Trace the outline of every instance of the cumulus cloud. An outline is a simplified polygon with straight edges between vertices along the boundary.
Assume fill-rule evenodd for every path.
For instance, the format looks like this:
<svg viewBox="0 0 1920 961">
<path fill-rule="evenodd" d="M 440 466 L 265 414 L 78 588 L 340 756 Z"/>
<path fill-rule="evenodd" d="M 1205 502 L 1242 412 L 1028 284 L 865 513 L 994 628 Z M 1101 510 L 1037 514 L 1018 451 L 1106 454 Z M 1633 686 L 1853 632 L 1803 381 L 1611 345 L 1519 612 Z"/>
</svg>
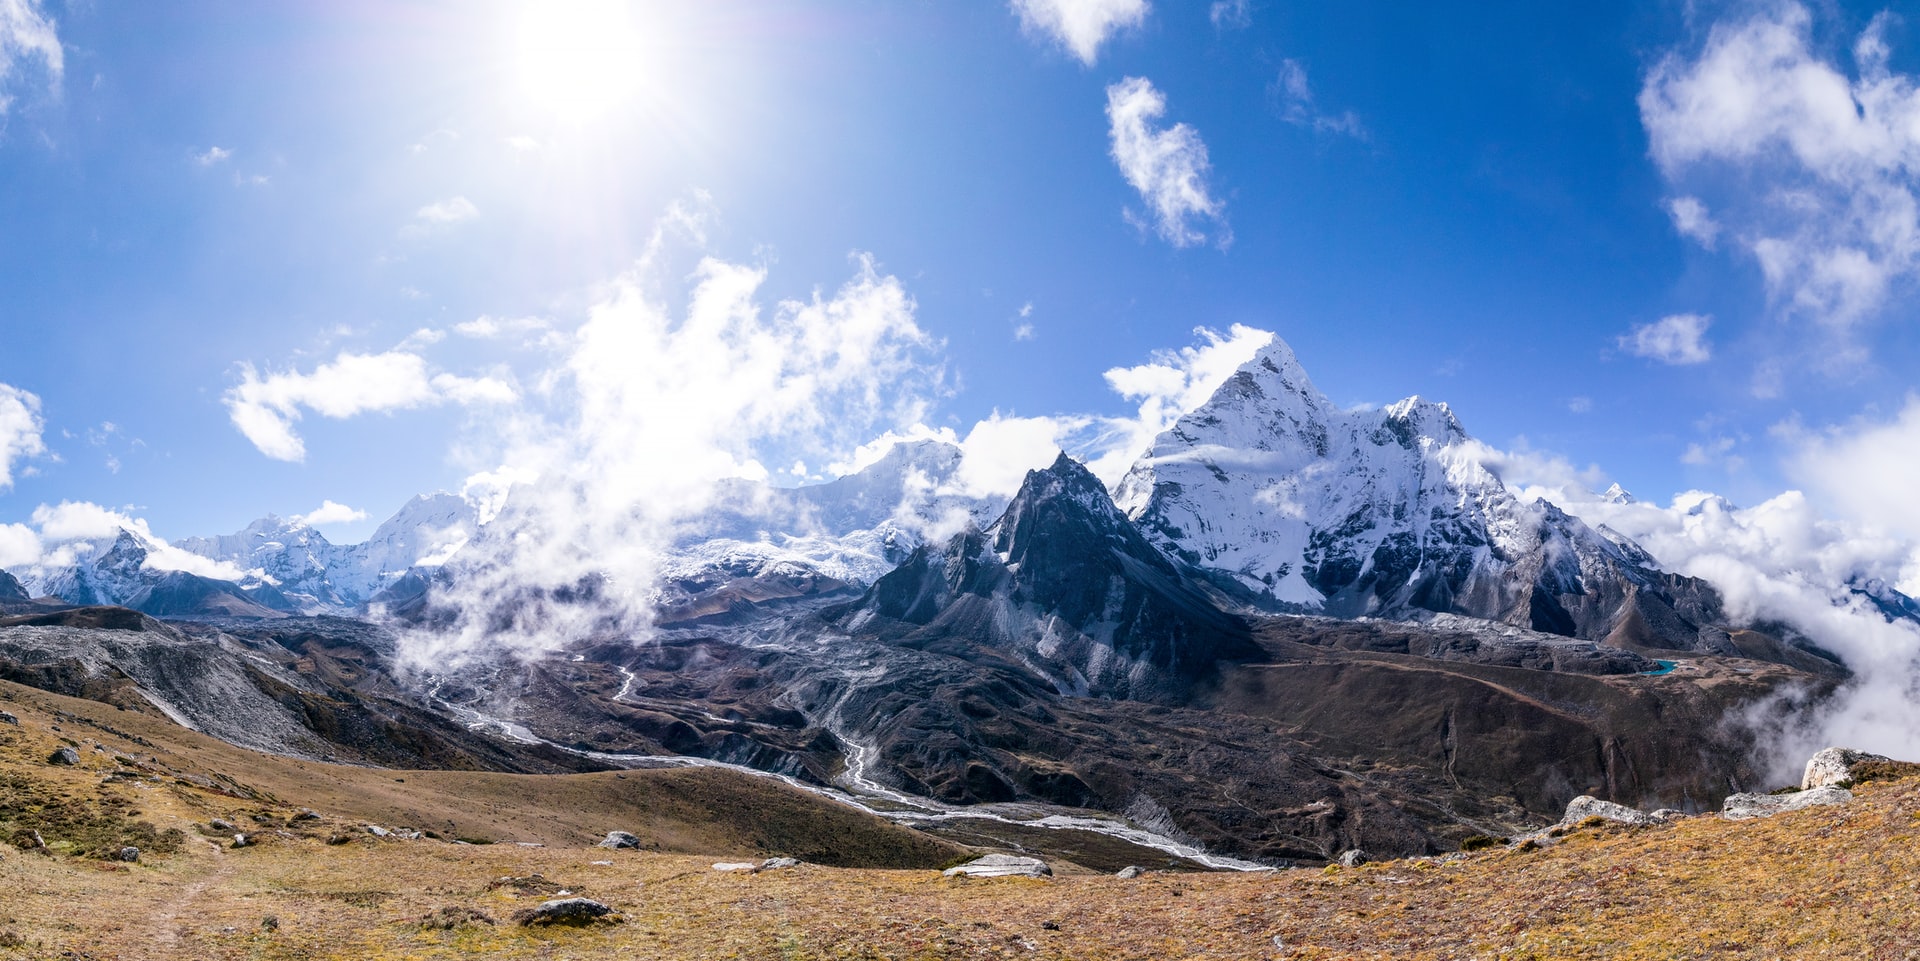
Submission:
<svg viewBox="0 0 1920 961">
<path fill-rule="evenodd" d="M 449 199 L 420 207 L 414 214 L 415 220 L 425 225 L 451 225 L 475 219 L 480 213 L 477 207 L 464 196 L 456 196 Z"/>
<path fill-rule="evenodd" d="M 1780 431 L 1790 450 L 1785 466 L 1790 476 L 1818 494 L 1821 503 L 1830 504 L 1852 520 L 1887 528 L 1920 543 L 1920 474 L 1920 404 L 1920 394 L 1909 394 L 1901 410 L 1889 420 L 1865 419 L 1824 432 L 1809 432 L 1792 424 Z M 1902 588 L 1920 594 L 1920 579 Z"/>
<path fill-rule="evenodd" d="M 306 409 L 330 418 L 343 419 L 364 413 L 415 408 L 450 402 L 462 404 L 511 403 L 519 394 L 511 384 L 493 377 L 467 378 L 449 374 L 430 375 L 423 357 L 399 350 L 378 354 L 341 353 L 335 360 L 304 374 L 292 371 L 263 375 L 250 364 L 242 364 L 242 382 L 226 392 L 224 399 L 232 423 L 262 453 L 274 460 L 304 461 L 306 447 L 294 427 Z"/>
<path fill-rule="evenodd" d="M 38 561 L 44 551 L 37 533 L 27 525 L 15 523 L 0 524 L 0 570 L 8 570 L 25 567 Z"/>
<path fill-rule="evenodd" d="M 1812 17 L 1802 4 L 1781 1 L 1714 26 L 1698 54 L 1668 54 L 1648 73 L 1638 100 L 1654 158 L 1671 182 L 1695 184 L 1722 197 L 1719 206 L 1728 234 L 1758 261 L 1771 293 L 1791 310 L 1841 331 L 1882 308 L 1896 282 L 1910 280 L 1920 267 L 1920 205 L 1916 198 L 1916 171 L 1920 171 L 1920 87 L 1913 76 L 1890 69 L 1886 14 L 1876 18 L 1852 47 L 1853 73 L 1815 51 Z M 1678 230 L 1709 245 L 1718 228 L 1705 218 L 1705 203 L 1670 207 Z"/>
<path fill-rule="evenodd" d="M 1165 97 L 1145 78 L 1133 77 L 1107 87 L 1111 154 L 1127 182 L 1138 191 L 1147 205 L 1153 226 L 1162 238 L 1180 248 L 1205 242 L 1208 237 L 1197 228 L 1195 221 L 1213 221 L 1224 233 L 1223 204 L 1212 196 L 1207 182 L 1210 171 L 1207 149 L 1198 132 L 1184 122 L 1158 129 L 1154 123 L 1166 113 Z"/>
<path fill-rule="evenodd" d="M 352 523 L 365 520 L 369 517 L 369 513 L 327 499 L 315 510 L 293 518 L 294 522 L 311 526 L 319 526 Z"/>
<path fill-rule="evenodd" d="M 1012 8 L 1019 17 L 1024 28 L 1031 32 L 1046 35 L 1059 43 L 1086 65 L 1091 66 L 1096 62 L 1099 47 L 1113 34 L 1120 30 L 1137 26 L 1143 22 L 1150 8 L 1146 0 L 1012 0 Z"/>
<path fill-rule="evenodd" d="M 1629 333 L 1618 338 L 1617 345 L 1629 354 L 1671 365 L 1691 365 L 1703 363 L 1711 359 L 1711 345 L 1705 340 L 1705 334 L 1712 321 L 1710 316 L 1694 314 L 1679 314 L 1666 317 L 1654 323 L 1635 326 Z"/>
<path fill-rule="evenodd" d="M 8 489 L 14 484 L 16 464 L 46 452 L 43 436 L 44 423 L 40 414 L 40 399 L 34 394 L 0 382 L 0 492 Z"/>
<path fill-rule="evenodd" d="M 1290 124 L 1309 128 L 1321 133 L 1338 134 L 1365 140 L 1370 136 L 1365 126 L 1356 114 L 1349 110 L 1336 115 L 1323 112 L 1318 108 L 1304 66 L 1292 59 L 1284 59 L 1276 79 L 1270 87 L 1270 92 L 1276 101 L 1283 119 Z"/>
<path fill-rule="evenodd" d="M 456 560 L 455 586 L 442 597 L 450 621 L 411 638 L 408 650 L 424 661 L 480 649 L 542 649 L 593 635 L 640 636 L 646 630 L 662 559 L 681 531 L 713 499 L 721 479 L 769 477 L 765 463 L 826 460 L 887 429 L 901 429 L 921 421 L 944 375 L 932 356 L 939 344 L 917 324 L 915 303 L 898 279 L 883 273 L 870 255 L 854 256 L 852 277 L 833 292 L 765 303 L 766 268 L 704 256 L 687 278 L 685 295 L 674 295 L 669 256 L 697 238 L 700 216 L 681 210 L 665 219 L 646 259 L 608 286 L 570 338 L 571 350 L 551 378 L 553 409 L 547 413 L 519 410 L 504 422 L 499 470 L 473 480 L 492 499 L 508 538 L 477 537 Z"/>
<path fill-rule="evenodd" d="M 14 99 L 10 91 L 15 77 L 25 66 L 36 63 L 45 73 L 50 84 L 57 89 L 64 70 L 64 55 L 54 22 L 45 12 L 40 0 L 0 0 L 0 117 L 9 112 Z"/>
</svg>

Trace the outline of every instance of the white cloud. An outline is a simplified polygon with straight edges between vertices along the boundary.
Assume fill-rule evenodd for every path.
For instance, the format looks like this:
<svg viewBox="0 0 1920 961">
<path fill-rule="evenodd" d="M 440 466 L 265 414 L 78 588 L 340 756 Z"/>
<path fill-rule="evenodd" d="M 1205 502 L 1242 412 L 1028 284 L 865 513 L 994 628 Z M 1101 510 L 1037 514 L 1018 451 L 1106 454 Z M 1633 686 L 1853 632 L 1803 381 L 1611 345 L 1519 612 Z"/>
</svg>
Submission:
<svg viewBox="0 0 1920 961">
<path fill-rule="evenodd" d="M 1016 325 L 1013 331 L 1013 339 L 1016 341 L 1029 341 L 1035 338 L 1036 332 L 1034 325 L 1029 322 L 1024 322 Z"/>
<path fill-rule="evenodd" d="M 1635 326 L 1628 334 L 1617 338 L 1618 347 L 1633 355 L 1671 365 L 1690 365 L 1703 363 L 1711 359 L 1711 345 L 1704 339 L 1711 317 L 1695 314 L 1680 314 L 1666 317 L 1654 323 Z"/>
<path fill-rule="evenodd" d="M 1594 406 L 1592 398 L 1585 396 L 1574 396 L 1567 401 L 1567 407 L 1570 413 L 1583 414 L 1591 412 Z"/>
<path fill-rule="evenodd" d="M 1706 249 L 1713 249 L 1722 227 L 1711 216 L 1703 202 L 1693 196 L 1682 196 L 1669 199 L 1665 205 L 1677 231 L 1683 236 L 1693 239 Z"/>
<path fill-rule="evenodd" d="M 31 515 L 32 523 L 38 528 L 39 556 L 26 564 L 42 575 L 49 569 L 70 565 L 77 559 L 106 548 L 124 531 L 133 535 L 148 553 L 143 568 L 161 571 L 180 571 L 219 580 L 240 581 L 246 576 L 244 571 L 229 563 L 209 559 L 173 546 L 154 535 L 145 520 L 90 502 L 63 502 L 55 506 L 41 505 Z"/>
<path fill-rule="evenodd" d="M 550 320 L 538 317 L 498 318 L 490 316 L 482 316 L 472 320 L 456 324 L 453 329 L 462 336 L 478 339 L 491 339 L 514 335 L 528 335 L 546 332 L 551 326 Z"/>
<path fill-rule="evenodd" d="M 345 419 L 362 413 L 416 408 L 449 401 L 462 404 L 509 403 L 518 397 L 513 386 L 495 378 L 463 378 L 448 374 L 430 375 L 424 358 L 401 350 L 371 355 L 343 352 L 333 361 L 305 374 L 290 371 L 263 376 L 250 364 L 242 364 L 242 382 L 226 392 L 224 399 L 234 426 L 267 457 L 289 461 L 303 461 L 306 448 L 293 427 L 306 409 L 330 418 Z"/>
<path fill-rule="evenodd" d="M 34 394 L 0 382 L 0 492 L 11 488 L 15 478 L 14 468 L 17 463 L 44 454 L 46 450 L 42 434 L 45 425 L 40 414 L 40 399 Z"/>
<path fill-rule="evenodd" d="M 1709 467 L 1719 466 L 1729 472 L 1737 472 L 1745 466 L 1746 460 L 1733 452 L 1739 443 L 1734 437 L 1720 435 L 1703 442 L 1690 443 L 1680 457 L 1681 462 L 1690 466 Z"/>
<path fill-rule="evenodd" d="M 26 567 L 37 562 L 43 553 L 42 543 L 33 529 L 24 524 L 5 523 L 0 525 L 0 570 L 7 570 L 11 573 L 13 569 Z"/>
<path fill-rule="evenodd" d="M 1913 75 L 1892 72 L 1884 33 L 1889 19 L 1882 13 L 1860 37 L 1853 48 L 1854 76 L 1814 51 L 1812 16 L 1799 2 L 1760 5 L 1758 12 L 1714 26 L 1698 56 L 1668 55 L 1648 73 L 1638 101 L 1655 159 L 1671 182 L 1691 181 L 1721 195 L 1720 213 L 1729 233 L 1758 260 L 1771 293 L 1797 312 L 1842 331 L 1883 307 L 1895 283 L 1911 279 L 1920 269 L 1920 202 L 1916 197 L 1916 171 L 1920 171 L 1920 88 Z M 1710 245 L 1711 225 L 1671 208 L 1678 229 Z"/>
<path fill-rule="evenodd" d="M 1313 129 L 1318 132 L 1344 135 L 1367 141 L 1370 136 L 1365 126 L 1356 114 L 1349 110 L 1336 115 L 1321 112 L 1317 107 L 1305 69 L 1297 60 L 1284 59 L 1280 71 L 1270 89 L 1277 102 L 1282 118 L 1292 124 Z"/>
<path fill-rule="evenodd" d="M 1222 204 L 1210 194 L 1207 181 L 1210 170 L 1206 146 L 1196 130 L 1184 123 L 1157 130 L 1152 123 L 1166 113 L 1165 97 L 1145 78 L 1132 77 L 1107 87 L 1112 156 L 1128 183 L 1136 189 L 1148 206 L 1157 232 L 1167 241 L 1182 248 L 1204 242 L 1208 238 L 1192 224 L 1197 220 L 1213 220 L 1224 228 Z"/>
<path fill-rule="evenodd" d="M 40 0 L 0 0 L 0 117 L 9 111 L 14 98 L 8 91 L 14 75 L 24 63 L 37 61 L 45 72 L 51 86 L 57 90 L 64 71 L 64 55 L 53 20 L 44 12 Z"/>
<path fill-rule="evenodd" d="M 1209 19 L 1216 29 L 1244 29 L 1251 25 L 1251 0 L 1214 0 L 1209 9 Z"/>
<path fill-rule="evenodd" d="M 1047 467 L 1056 459 L 1068 437 L 1085 425 L 1086 418 L 1056 417 L 1009 417 L 996 411 L 987 419 L 976 423 L 961 442 L 963 456 L 954 480 L 959 492 L 971 497 L 1007 496 L 1016 492 L 1028 471 Z"/>
<path fill-rule="evenodd" d="M 1888 420 L 1865 420 L 1816 434 L 1790 425 L 1778 432 L 1788 442 L 1791 452 L 1785 463 L 1789 475 L 1818 494 L 1821 503 L 1830 504 L 1853 520 L 1889 529 L 1920 543 L 1920 454 L 1920 394 L 1910 394 L 1898 414 Z M 1909 587 L 1920 593 L 1920 582 Z"/>
<path fill-rule="evenodd" d="M 523 153 L 539 149 L 541 145 L 535 138 L 521 135 L 507 137 L 505 143 L 517 152 Z"/>
<path fill-rule="evenodd" d="M 199 165 L 205 167 L 224 161 L 231 157 L 231 151 L 227 149 L 214 145 L 204 152 L 194 156 L 195 162 Z"/>
<path fill-rule="evenodd" d="M 498 497 L 517 534 L 511 544 L 478 539 L 463 549 L 456 586 L 445 598 L 455 619 L 448 629 L 411 637 L 408 650 L 416 658 L 444 657 L 479 648 L 541 649 L 601 630 L 644 634 L 662 558 L 682 525 L 707 505 L 724 477 L 766 478 L 766 463 L 824 462 L 877 432 L 921 422 L 944 373 L 927 357 L 940 346 L 915 321 L 916 306 L 898 279 L 882 274 L 870 256 L 855 256 L 853 277 L 836 290 L 772 304 L 762 302 L 766 269 L 704 257 L 688 278 L 683 310 L 675 310 L 663 293 L 682 272 L 665 265 L 683 237 L 698 237 L 699 215 L 676 209 L 665 220 L 636 269 L 609 284 L 572 337 L 562 368 L 551 375 L 550 414 L 516 408 L 500 418 L 499 463 L 509 466 L 474 479 L 475 496 Z M 603 604 L 584 606 L 546 600 L 593 582 Z"/>
<path fill-rule="evenodd" d="M 1012 0 L 1012 8 L 1018 15 L 1024 28 L 1032 32 L 1046 34 L 1061 44 L 1086 65 L 1092 66 L 1097 58 L 1098 48 L 1116 31 L 1137 26 L 1143 22 L 1150 8 L 1146 0 Z"/>
<path fill-rule="evenodd" d="M 294 522 L 312 526 L 319 526 L 352 523 L 365 520 L 369 517 L 369 513 L 327 499 L 315 510 L 293 518 Z"/>
<path fill-rule="evenodd" d="M 429 328 L 421 328 L 416 330 L 401 341 L 394 349 L 401 351 L 413 351 L 423 347 L 431 346 L 440 342 L 445 339 L 445 331 Z"/>
<path fill-rule="evenodd" d="M 446 200 L 420 207 L 414 214 L 416 220 L 427 225 L 449 225 L 476 219 L 480 213 L 477 207 L 464 196 L 456 196 Z"/>
</svg>

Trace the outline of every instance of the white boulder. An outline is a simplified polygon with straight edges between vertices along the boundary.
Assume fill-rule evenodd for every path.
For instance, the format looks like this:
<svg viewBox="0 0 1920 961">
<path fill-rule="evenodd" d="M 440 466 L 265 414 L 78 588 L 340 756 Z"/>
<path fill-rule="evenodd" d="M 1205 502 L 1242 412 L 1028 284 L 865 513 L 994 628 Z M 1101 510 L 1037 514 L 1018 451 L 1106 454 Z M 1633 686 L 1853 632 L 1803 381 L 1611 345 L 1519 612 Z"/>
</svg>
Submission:
<svg viewBox="0 0 1920 961">
<path fill-rule="evenodd" d="M 1886 757 L 1841 747 L 1829 747 L 1814 754 L 1805 767 L 1801 788 L 1805 790 L 1833 785 L 1850 780 L 1853 767 L 1863 762 L 1891 760 Z"/>
</svg>

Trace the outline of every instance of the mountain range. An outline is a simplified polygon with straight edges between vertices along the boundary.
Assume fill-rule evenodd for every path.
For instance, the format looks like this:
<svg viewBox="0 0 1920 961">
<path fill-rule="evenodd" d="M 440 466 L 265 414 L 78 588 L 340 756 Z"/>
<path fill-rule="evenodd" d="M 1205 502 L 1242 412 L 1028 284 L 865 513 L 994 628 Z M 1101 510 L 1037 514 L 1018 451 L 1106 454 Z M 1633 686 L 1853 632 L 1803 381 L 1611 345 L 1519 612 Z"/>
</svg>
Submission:
<svg viewBox="0 0 1920 961">
<path fill-rule="evenodd" d="M 964 484 L 964 451 L 935 439 L 900 443 L 862 470 L 825 484 L 789 489 L 731 480 L 666 545 L 644 637 L 607 622 L 545 648 L 419 665 L 398 653 L 445 622 L 479 544 L 492 562 L 529 529 L 511 494 L 496 516 L 451 493 L 417 497 L 360 545 L 336 546 L 303 522 L 264 518 L 236 534 L 164 544 L 131 529 L 75 550 L 75 563 L 0 580 L 0 606 L 57 622 L 0 621 L 0 674 L 73 692 L 127 688 L 210 731 L 222 697 L 256 705 L 264 747 L 297 756 L 369 757 L 365 731 L 388 730 L 378 763 L 479 764 L 514 770 L 648 763 L 655 758 L 738 766 L 885 803 L 886 815 L 922 826 L 991 820 L 948 805 L 1034 804 L 1123 815 L 1140 830 L 1266 861 L 1329 859 L 1349 847 L 1413 853 L 1441 850 L 1470 834 L 1515 831 L 1587 792 L 1634 804 L 1696 808 L 1756 783 L 1758 729 L 1728 721 L 1778 693 L 1820 698 L 1846 678 L 1847 666 L 1785 633 L 1731 622 L 1713 585 L 1672 572 L 1630 538 L 1509 490 L 1447 406 L 1413 398 L 1379 409 L 1340 409 L 1315 387 L 1285 344 L 1274 340 L 1158 438 L 1112 491 L 1069 456 L 1030 472 L 1011 499 L 980 496 Z M 102 641 L 72 633 L 124 617 L 84 613 L 105 605 L 165 618 Z M 1915 617 L 1913 600 L 1881 583 L 1860 586 L 1889 617 Z M 589 583 L 540 601 L 591 608 L 609 601 Z M 225 696 L 195 686 L 201 675 L 225 677 Z M 181 571 L 180 550 L 207 563 Z"/>
</svg>

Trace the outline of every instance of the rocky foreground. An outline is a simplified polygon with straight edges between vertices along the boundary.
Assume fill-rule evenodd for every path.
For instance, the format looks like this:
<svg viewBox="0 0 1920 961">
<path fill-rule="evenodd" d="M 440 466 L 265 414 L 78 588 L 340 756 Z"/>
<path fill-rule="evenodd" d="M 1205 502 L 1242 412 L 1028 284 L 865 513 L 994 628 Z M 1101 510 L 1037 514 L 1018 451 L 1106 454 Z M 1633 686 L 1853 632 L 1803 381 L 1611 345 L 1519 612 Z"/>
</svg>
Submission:
<svg viewBox="0 0 1920 961">
<path fill-rule="evenodd" d="M 158 744 L 161 728 L 114 709 L 8 688 L 0 730 L 0 863 L 0 958 L 900 958 L 1501 958 L 1914 957 L 1920 954 L 1920 781 L 1909 764 L 1850 767 L 1843 801 L 1736 821 L 1718 814 L 1612 819 L 1604 808 L 1564 822 L 1542 843 L 1489 843 L 1468 854 L 1255 874 L 1129 870 L 1123 878 L 1054 859 L 1050 876 L 975 876 L 938 869 L 974 859 L 981 851 L 911 851 L 912 869 L 852 868 L 770 859 L 784 840 L 764 833 L 711 831 L 691 846 L 671 843 L 695 829 L 628 813 L 612 838 L 571 827 L 531 840 L 429 836 L 430 798 L 415 798 L 416 824 L 370 823 L 351 800 L 376 780 L 403 790 L 407 772 L 341 768 L 329 774 L 352 790 L 322 798 L 288 796 L 296 781 L 252 782 L 204 739 Z M 597 774 L 523 779 L 558 798 L 565 786 Z M 554 809 L 554 822 L 577 823 L 576 812 Z"/>
</svg>

